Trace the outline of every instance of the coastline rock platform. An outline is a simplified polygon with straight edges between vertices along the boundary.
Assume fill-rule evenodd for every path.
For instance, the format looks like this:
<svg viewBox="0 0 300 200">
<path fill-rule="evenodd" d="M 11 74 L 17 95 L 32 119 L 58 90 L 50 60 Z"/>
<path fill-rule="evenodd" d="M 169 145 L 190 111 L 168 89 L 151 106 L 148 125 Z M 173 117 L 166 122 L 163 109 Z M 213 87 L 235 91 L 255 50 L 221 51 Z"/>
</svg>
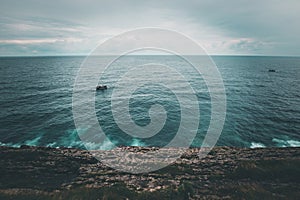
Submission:
<svg viewBox="0 0 300 200">
<path fill-rule="evenodd" d="M 157 198 L 164 199 L 298 199 L 300 195 L 300 147 L 286 148 L 260 148 L 250 149 L 246 148 L 216 147 L 205 157 L 201 159 L 198 156 L 199 148 L 190 148 L 178 159 L 172 164 L 154 172 L 135 174 L 118 171 L 107 166 L 93 157 L 89 151 L 76 149 L 21 146 L 22 148 L 0 147 L 0 199 L 153 199 Z M 119 147 L 116 151 L 125 151 L 141 152 L 155 151 L 156 148 L 146 147 Z M 177 150 L 174 148 L 169 151 Z"/>
</svg>

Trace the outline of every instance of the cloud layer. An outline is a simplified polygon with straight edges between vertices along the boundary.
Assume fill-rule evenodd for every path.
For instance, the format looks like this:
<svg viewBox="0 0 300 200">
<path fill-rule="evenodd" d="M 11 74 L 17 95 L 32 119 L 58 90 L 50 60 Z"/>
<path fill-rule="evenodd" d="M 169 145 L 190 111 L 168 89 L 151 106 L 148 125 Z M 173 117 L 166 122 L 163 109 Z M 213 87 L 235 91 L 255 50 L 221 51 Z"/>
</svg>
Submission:
<svg viewBox="0 0 300 200">
<path fill-rule="evenodd" d="M 13 0 L 1 0 L 0 35 L 0 55 L 68 55 L 87 54 L 102 41 L 117 34 L 134 28 L 145 27 L 158 27 L 176 30 L 190 36 L 205 48 L 211 54 L 243 54 L 276 55 L 300 55 L 300 30 L 299 26 L 300 14 L 300 2 L 296 0 L 281 1 L 277 0 L 253 1 L 236 0 L 226 1 L 195 0 L 185 1 L 181 0 L 163 1 L 141 1 L 133 0 L 129 1 L 119 0 L 102 1 L 96 0 L 62 0 L 52 1 L 30 0 L 19 1 Z"/>
</svg>

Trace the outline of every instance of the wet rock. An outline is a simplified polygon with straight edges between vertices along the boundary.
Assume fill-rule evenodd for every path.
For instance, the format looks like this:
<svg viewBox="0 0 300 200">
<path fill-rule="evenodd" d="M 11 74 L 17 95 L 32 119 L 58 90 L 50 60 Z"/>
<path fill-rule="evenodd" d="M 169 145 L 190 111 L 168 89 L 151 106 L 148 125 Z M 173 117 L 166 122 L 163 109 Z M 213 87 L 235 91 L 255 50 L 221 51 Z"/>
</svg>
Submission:
<svg viewBox="0 0 300 200">
<path fill-rule="evenodd" d="M 196 148 L 189 149 L 171 165 L 157 171 L 140 174 L 131 174 L 118 171 L 106 166 L 105 163 L 123 164 L 125 159 L 132 159 L 132 164 L 127 166 L 137 170 L 146 160 L 139 156 L 147 154 L 152 157 L 159 148 L 145 147 L 119 147 L 111 151 L 98 151 L 90 152 L 83 150 L 62 148 L 58 149 L 51 148 L 22 146 L 21 148 L 0 147 L 0 197 L 10 191 L 26 192 L 31 191 L 35 194 L 51 194 L 80 187 L 90 189 L 98 189 L 110 187 L 116 183 L 122 183 L 129 189 L 137 194 L 161 192 L 165 194 L 169 191 L 180 191 L 187 192 L 189 198 L 215 199 L 222 198 L 246 198 L 248 194 L 260 191 L 262 196 L 267 198 L 271 195 L 287 197 L 300 196 L 300 148 L 273 148 L 243 149 L 227 147 L 216 147 L 205 157 L 201 159 L 197 156 L 200 150 Z M 138 153 L 138 158 L 131 155 L 119 159 L 115 157 L 123 154 L 125 150 L 134 153 Z M 182 149 L 170 148 L 164 150 L 166 155 L 172 152 L 182 152 Z M 91 154 L 102 156 L 106 159 L 103 163 L 94 158 Z M 162 157 L 155 160 L 161 162 L 168 162 L 168 159 Z M 141 165 L 133 164 L 137 162 Z"/>
</svg>

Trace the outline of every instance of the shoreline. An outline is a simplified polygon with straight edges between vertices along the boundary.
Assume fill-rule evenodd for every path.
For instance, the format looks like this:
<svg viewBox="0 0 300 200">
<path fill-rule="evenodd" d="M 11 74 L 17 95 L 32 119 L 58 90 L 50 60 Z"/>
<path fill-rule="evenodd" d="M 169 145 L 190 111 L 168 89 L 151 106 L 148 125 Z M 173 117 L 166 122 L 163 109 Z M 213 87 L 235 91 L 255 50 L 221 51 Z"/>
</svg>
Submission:
<svg viewBox="0 0 300 200">
<path fill-rule="evenodd" d="M 24 197 L 50 199 L 66 199 L 76 197 L 80 199 L 106 198 L 115 197 L 119 199 L 127 198 L 132 199 L 159 198 L 166 199 L 176 196 L 180 199 L 187 197 L 193 199 L 212 199 L 231 198 L 235 199 L 246 198 L 295 198 L 300 195 L 300 147 L 294 147 L 238 148 L 232 147 L 216 147 L 205 157 L 201 159 L 197 156 L 200 148 L 191 148 L 172 164 L 157 171 L 140 174 L 132 174 L 118 171 L 106 166 L 93 157 L 87 150 L 83 150 L 71 148 L 59 148 L 24 146 L 17 148 L 1 146 L 0 159 L 0 198 L 24 199 Z M 119 147 L 120 151 L 128 150 L 140 153 L 144 151 L 152 151 L 157 148 L 145 147 Z"/>
</svg>

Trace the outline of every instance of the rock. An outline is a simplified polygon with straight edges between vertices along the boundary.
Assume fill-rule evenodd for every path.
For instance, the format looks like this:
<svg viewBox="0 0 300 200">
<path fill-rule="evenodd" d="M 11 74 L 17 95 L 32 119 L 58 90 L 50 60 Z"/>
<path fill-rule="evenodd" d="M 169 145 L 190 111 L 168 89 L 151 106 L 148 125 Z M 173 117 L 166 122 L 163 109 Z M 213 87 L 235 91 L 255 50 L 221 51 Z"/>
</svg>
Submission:
<svg viewBox="0 0 300 200">
<path fill-rule="evenodd" d="M 266 199 L 270 193 L 274 197 L 284 196 L 293 198 L 299 196 L 300 186 L 300 148 L 275 148 L 243 149 L 227 147 L 216 147 L 203 159 L 198 158 L 199 149 L 195 148 L 189 149 L 171 165 L 157 171 L 143 174 L 132 174 L 120 172 L 105 165 L 97 160 L 86 150 L 62 148 L 58 149 L 52 148 L 21 146 L 21 148 L 0 147 L 0 198 L 11 191 L 17 191 L 21 193 L 26 189 L 27 193 L 38 194 L 47 194 L 56 195 L 61 193 L 57 191 L 72 190 L 76 188 L 96 189 L 116 187 L 116 183 L 124 184 L 133 193 L 172 191 L 179 191 L 183 194 L 189 194 L 191 199 L 199 197 L 204 199 L 219 198 L 246 198 L 248 194 L 254 194 L 258 191 L 264 192 Z M 92 152 L 101 155 L 105 154 L 105 159 L 110 159 L 116 163 L 120 163 L 114 155 L 118 155 L 124 151 L 137 152 L 142 154 L 157 151 L 157 147 L 119 147 L 111 151 Z M 177 148 L 169 148 L 167 152 L 176 152 Z M 136 164 L 128 167 L 137 168 Z M 142 162 L 141 158 L 135 158 Z M 163 158 L 161 162 L 167 162 Z M 129 155 L 127 159 L 132 159 Z"/>
</svg>

